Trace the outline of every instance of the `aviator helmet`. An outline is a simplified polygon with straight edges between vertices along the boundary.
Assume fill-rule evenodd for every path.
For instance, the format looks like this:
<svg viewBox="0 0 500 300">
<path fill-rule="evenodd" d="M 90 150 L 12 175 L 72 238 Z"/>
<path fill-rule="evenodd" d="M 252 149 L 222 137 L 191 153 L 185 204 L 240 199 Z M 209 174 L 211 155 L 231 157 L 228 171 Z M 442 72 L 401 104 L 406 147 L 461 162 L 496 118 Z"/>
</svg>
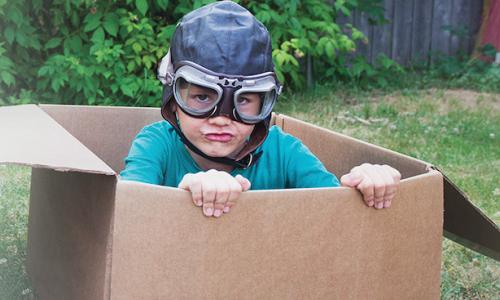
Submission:
<svg viewBox="0 0 500 300">
<path fill-rule="evenodd" d="M 184 16 L 177 26 L 172 38 L 170 50 L 162 60 L 158 70 L 158 76 L 164 87 L 163 92 L 162 115 L 175 129 L 186 146 L 196 153 L 207 159 L 239 168 L 246 168 L 255 163 L 262 153 L 255 153 L 256 149 L 262 144 L 267 135 L 273 107 L 278 96 L 281 92 L 281 86 L 276 77 L 272 60 L 272 51 L 270 35 L 264 25 L 260 22 L 246 9 L 231 1 L 221 1 L 204 6 Z M 201 151 L 188 140 L 179 128 L 173 107 L 174 104 L 189 116 L 197 118 L 207 118 L 223 115 L 235 121 L 256 125 L 248 142 L 235 158 L 209 156 Z M 188 97 L 190 90 L 200 91 L 204 91 L 202 97 Z"/>
</svg>

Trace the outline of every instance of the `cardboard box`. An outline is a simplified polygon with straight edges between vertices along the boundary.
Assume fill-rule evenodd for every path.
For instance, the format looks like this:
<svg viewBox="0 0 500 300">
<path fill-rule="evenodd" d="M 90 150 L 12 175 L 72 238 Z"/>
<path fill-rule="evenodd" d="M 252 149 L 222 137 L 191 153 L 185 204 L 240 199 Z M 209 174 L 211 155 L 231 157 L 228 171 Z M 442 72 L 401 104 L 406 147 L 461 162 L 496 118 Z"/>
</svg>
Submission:
<svg viewBox="0 0 500 300">
<path fill-rule="evenodd" d="M 441 246 L 443 231 L 443 194 L 446 199 L 445 227 L 456 239 L 498 259 L 499 248 L 498 228 L 479 211 L 430 164 L 281 115 L 275 115 L 272 122 L 302 140 L 326 165 L 328 169 L 339 176 L 362 162 L 385 163 L 398 168 L 403 176 L 399 192 L 391 208 L 377 211 L 364 205 L 358 192 L 347 188 L 298 189 L 245 192 L 232 212 L 219 219 L 204 217 L 200 209 L 192 205 L 189 193 L 179 189 L 119 180 L 117 175 L 134 137 L 143 126 L 161 119 L 159 109 L 44 105 L 0 107 L 0 163 L 14 163 L 32 166 L 27 270 L 40 299 L 168 299 L 173 298 L 236 299 L 438 299 L 440 290 Z M 452 221 L 446 226 L 448 215 Z"/>
</svg>

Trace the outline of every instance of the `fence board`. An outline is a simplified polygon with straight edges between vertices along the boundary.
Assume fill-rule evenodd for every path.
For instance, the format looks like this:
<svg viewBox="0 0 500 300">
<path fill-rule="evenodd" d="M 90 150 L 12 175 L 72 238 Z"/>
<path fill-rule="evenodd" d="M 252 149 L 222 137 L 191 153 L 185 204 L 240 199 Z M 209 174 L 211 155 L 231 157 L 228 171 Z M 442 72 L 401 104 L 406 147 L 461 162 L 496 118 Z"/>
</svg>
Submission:
<svg viewBox="0 0 500 300">
<path fill-rule="evenodd" d="M 415 62 L 427 62 L 430 49 L 431 45 L 432 25 L 433 7 L 434 0 L 421 0 L 419 1 L 415 1 L 413 8 L 414 9 L 413 24 L 412 46 L 411 51 L 411 60 Z"/>
<path fill-rule="evenodd" d="M 371 42 L 371 51 L 372 63 L 376 60 L 377 56 L 382 53 L 389 57 L 392 57 L 392 31 L 394 8 L 394 0 L 385 0 L 384 3 L 384 18 L 388 21 L 387 24 L 373 26 L 373 36 Z"/>
<path fill-rule="evenodd" d="M 463 20 L 468 20 L 470 11 L 469 6 L 470 0 L 455 0 L 452 2 L 451 27 L 451 31 L 450 50 L 449 54 L 454 55 L 464 51 L 465 40 L 468 35 L 468 24 Z"/>
<path fill-rule="evenodd" d="M 363 12 L 356 11 L 354 15 L 354 26 L 359 30 L 366 36 L 369 41 L 371 41 L 370 33 L 373 27 L 369 25 L 367 15 Z M 366 43 L 362 41 L 358 41 L 357 44 L 357 53 L 358 53 L 367 58 L 368 61 L 370 61 L 370 47 L 369 43 Z"/>
<path fill-rule="evenodd" d="M 470 17 L 469 22 L 470 30 L 470 34 L 468 42 L 468 49 L 467 53 L 472 53 L 474 49 L 476 41 L 477 35 L 478 35 L 482 20 L 482 12 L 484 1 L 482 0 L 471 0 L 470 5 Z"/>
<path fill-rule="evenodd" d="M 427 61 L 431 55 L 434 59 L 437 54 L 454 55 L 460 52 L 471 53 L 474 47 L 475 41 L 481 22 L 483 0 L 384 0 L 385 16 L 390 23 L 386 24 L 373 26 L 368 24 L 368 20 L 365 14 L 355 11 L 351 17 L 341 16 L 336 20 L 342 24 L 350 23 L 363 32 L 371 39 L 368 45 L 358 43 L 357 53 L 365 56 L 369 61 L 374 62 L 379 54 L 382 53 L 402 64 L 406 65 L 412 62 Z"/>
<path fill-rule="evenodd" d="M 396 1 L 394 17 L 394 27 L 393 44 L 392 51 L 393 59 L 399 63 L 405 64 L 410 58 L 412 34 L 413 12 L 413 0 L 408 0 L 406 1 Z"/>
<path fill-rule="evenodd" d="M 431 44 L 431 55 L 440 54 L 448 54 L 450 50 L 450 33 L 447 27 L 450 26 L 451 20 L 452 0 L 436 0 L 434 3 L 434 10 L 432 31 Z"/>
</svg>

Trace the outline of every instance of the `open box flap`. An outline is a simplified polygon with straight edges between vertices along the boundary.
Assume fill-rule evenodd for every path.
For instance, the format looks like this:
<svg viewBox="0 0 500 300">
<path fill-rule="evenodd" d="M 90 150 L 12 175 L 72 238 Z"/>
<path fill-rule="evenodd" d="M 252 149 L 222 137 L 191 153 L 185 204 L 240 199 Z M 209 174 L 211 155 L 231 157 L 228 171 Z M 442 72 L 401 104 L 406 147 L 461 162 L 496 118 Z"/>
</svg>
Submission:
<svg viewBox="0 0 500 300">
<path fill-rule="evenodd" d="M 432 165 L 423 161 L 343 135 L 281 114 L 275 114 L 274 119 L 275 124 L 299 138 L 323 161 L 329 170 L 339 175 L 347 173 L 348 169 L 339 168 L 335 161 L 342 161 L 345 166 L 354 166 L 364 162 L 383 163 L 396 167 L 402 174 L 406 178 L 425 173 L 432 169 L 437 169 Z M 471 203 L 466 195 L 443 174 L 444 186 L 444 235 L 449 238 L 471 249 L 500 261 L 500 234 L 498 226 L 493 222 L 478 208 Z M 335 153 L 336 160 L 329 159 L 332 155 L 331 148 L 337 149 Z M 340 149 L 353 149 L 344 153 Z"/>
<path fill-rule="evenodd" d="M 444 187 L 444 236 L 466 247 L 485 255 L 500 261 L 500 231 L 498 226 L 470 201 L 467 195 L 463 192 L 447 177 L 443 173 Z"/>
<path fill-rule="evenodd" d="M 35 105 L 21 105 L 19 106 L 0 107 L 0 163 L 7 163 L 27 165 L 39 168 L 48 168 L 60 171 L 74 171 L 110 175 L 115 175 L 114 171 L 99 158 L 38 107 Z"/>
</svg>

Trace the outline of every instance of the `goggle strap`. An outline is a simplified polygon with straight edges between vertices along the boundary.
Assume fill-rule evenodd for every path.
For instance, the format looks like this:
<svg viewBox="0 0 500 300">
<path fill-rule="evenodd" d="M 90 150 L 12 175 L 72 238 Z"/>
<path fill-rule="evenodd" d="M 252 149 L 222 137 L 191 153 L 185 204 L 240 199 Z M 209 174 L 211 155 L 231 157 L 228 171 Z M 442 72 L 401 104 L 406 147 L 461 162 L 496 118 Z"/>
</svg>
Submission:
<svg viewBox="0 0 500 300">
<path fill-rule="evenodd" d="M 241 169 L 245 169 L 255 164 L 261 156 L 263 152 L 261 151 L 252 154 L 253 151 L 235 159 L 231 159 L 226 157 L 214 157 L 207 155 L 195 146 L 187 139 L 178 126 L 175 116 L 171 110 L 171 106 L 167 104 L 162 106 L 161 112 L 164 119 L 168 121 L 172 125 L 184 144 L 191 150 L 195 153 L 211 161 L 228 165 Z M 247 144 L 244 148 L 241 153 L 244 153 L 250 144 Z"/>
<path fill-rule="evenodd" d="M 178 133 L 183 143 L 191 150 L 197 154 L 211 161 L 223 164 L 228 165 L 241 169 L 245 169 L 251 166 L 256 163 L 261 156 L 263 152 L 261 151 L 254 154 L 250 153 L 240 160 L 236 160 L 224 157 L 214 157 L 207 155 L 191 143 L 180 130 L 177 130 L 177 134 Z"/>
</svg>

